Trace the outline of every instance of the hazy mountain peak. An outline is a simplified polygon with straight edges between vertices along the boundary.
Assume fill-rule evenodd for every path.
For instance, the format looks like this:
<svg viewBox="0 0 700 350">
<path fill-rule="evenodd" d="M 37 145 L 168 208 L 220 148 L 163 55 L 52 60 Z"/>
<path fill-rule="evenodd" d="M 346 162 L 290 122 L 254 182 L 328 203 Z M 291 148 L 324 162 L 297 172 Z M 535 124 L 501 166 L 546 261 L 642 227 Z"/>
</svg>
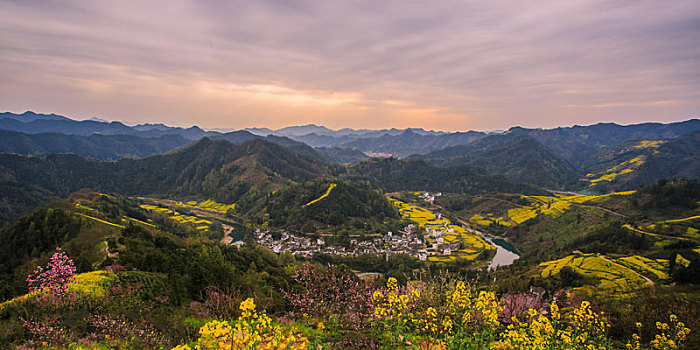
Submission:
<svg viewBox="0 0 700 350">
<path fill-rule="evenodd" d="M 26 123 L 32 122 L 36 120 L 70 120 L 69 118 L 55 114 L 42 114 L 31 111 L 28 110 L 21 114 L 17 114 L 9 112 L 0 113 L 0 118 L 4 118 L 17 120 Z"/>
</svg>

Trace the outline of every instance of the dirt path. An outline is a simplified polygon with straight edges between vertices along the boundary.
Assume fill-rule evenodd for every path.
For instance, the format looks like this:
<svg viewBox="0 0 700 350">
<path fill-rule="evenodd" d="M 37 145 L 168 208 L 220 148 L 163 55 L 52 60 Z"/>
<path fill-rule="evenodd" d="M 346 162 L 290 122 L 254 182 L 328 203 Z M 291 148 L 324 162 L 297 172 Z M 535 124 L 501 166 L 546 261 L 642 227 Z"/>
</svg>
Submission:
<svg viewBox="0 0 700 350">
<path fill-rule="evenodd" d="M 609 209 L 598 206 L 593 205 L 589 205 L 580 203 L 574 203 L 570 202 L 571 204 L 580 205 L 578 206 L 593 208 L 601 210 L 612 214 L 615 215 L 626 218 L 629 218 L 629 216 L 622 214 L 616 212 Z"/>
<path fill-rule="evenodd" d="M 685 239 L 692 240 L 690 239 L 685 237 L 681 237 L 671 236 L 655 233 L 648 232 L 640 230 L 628 224 L 624 225 L 623 226 L 623 227 L 629 230 L 647 235 L 654 237 L 658 237 L 668 239 L 677 239 L 675 240 Z"/>
<path fill-rule="evenodd" d="M 226 244 L 230 244 L 233 242 L 233 238 L 230 235 L 233 231 L 234 228 L 232 226 L 225 224 L 222 223 L 222 227 L 224 232 L 224 236 L 221 241 L 221 243 Z"/>
</svg>

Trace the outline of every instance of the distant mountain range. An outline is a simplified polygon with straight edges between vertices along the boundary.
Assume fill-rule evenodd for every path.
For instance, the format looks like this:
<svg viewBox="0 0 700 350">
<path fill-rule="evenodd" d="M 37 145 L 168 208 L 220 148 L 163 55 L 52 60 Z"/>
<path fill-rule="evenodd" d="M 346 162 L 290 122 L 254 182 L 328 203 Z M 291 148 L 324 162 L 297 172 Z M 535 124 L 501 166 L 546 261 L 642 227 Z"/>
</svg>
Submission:
<svg viewBox="0 0 700 350">
<path fill-rule="evenodd" d="M 402 160 L 394 158 L 367 160 L 347 167 L 330 163 L 311 155 L 297 152 L 264 139 L 255 139 L 235 144 L 227 141 L 204 138 L 197 142 L 174 151 L 138 159 L 123 158 L 117 161 L 97 161 L 73 154 L 52 154 L 40 157 L 5 153 L 0 154 L 0 220 L 11 218 L 53 198 L 59 198 L 84 188 L 105 192 L 149 196 L 207 198 L 224 203 L 236 203 L 239 211 L 244 212 L 260 206 L 268 195 L 296 184 L 314 180 L 333 179 L 359 181 L 385 191 L 435 189 L 469 193 L 508 192 L 531 193 L 546 193 L 534 186 L 515 182 L 503 176 L 493 176 L 482 170 L 467 166 L 438 168 L 419 160 Z"/>
<path fill-rule="evenodd" d="M 548 129 L 532 129 L 514 127 L 503 133 L 426 131 L 422 129 L 355 130 L 351 129 L 334 130 L 313 124 L 278 129 L 256 128 L 227 132 L 207 131 L 195 126 L 187 128 L 173 127 L 162 124 L 143 124 L 128 126 L 122 123 L 96 120 L 74 120 L 60 115 L 26 112 L 21 114 L 0 113 L 0 152 L 40 156 L 61 153 L 73 153 L 98 160 L 115 161 L 124 158 L 136 159 L 173 151 L 203 139 L 224 140 L 234 144 L 246 144 L 257 139 L 273 143 L 294 154 L 308 158 L 330 169 L 334 163 L 351 164 L 365 160 L 371 155 L 383 155 L 410 159 L 399 161 L 361 163 L 347 171 L 348 177 L 365 179 L 382 188 L 395 190 L 398 182 L 437 189 L 441 184 L 455 190 L 476 192 L 489 188 L 510 188 L 506 180 L 516 185 L 526 183 L 553 190 L 584 190 L 596 192 L 630 189 L 664 178 L 677 177 L 700 178 L 698 135 L 700 120 L 696 119 L 671 124 L 649 123 L 623 126 L 609 123 Z M 476 181 L 474 188 L 455 184 L 454 177 Z M 503 175 L 494 187 L 485 178 L 494 175 Z M 381 167 L 389 167 L 392 178 L 380 179 L 388 173 Z M 364 169 L 368 174 L 357 173 L 357 169 Z M 404 178 L 404 173 L 410 173 L 412 177 Z"/>
</svg>

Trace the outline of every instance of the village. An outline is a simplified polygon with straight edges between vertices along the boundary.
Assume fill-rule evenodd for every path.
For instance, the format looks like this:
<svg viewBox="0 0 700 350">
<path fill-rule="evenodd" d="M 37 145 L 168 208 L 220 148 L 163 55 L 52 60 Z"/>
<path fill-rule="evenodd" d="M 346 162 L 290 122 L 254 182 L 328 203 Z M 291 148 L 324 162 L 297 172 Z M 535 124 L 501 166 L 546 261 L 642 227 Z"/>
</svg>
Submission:
<svg viewBox="0 0 700 350">
<path fill-rule="evenodd" d="M 463 242 L 459 240 L 448 244 L 442 234 L 454 234 L 454 229 L 450 227 L 426 227 L 424 232 L 418 233 L 418 228 L 413 222 L 397 233 L 388 232 L 382 236 L 364 240 L 350 239 L 349 245 L 328 245 L 324 237 L 309 237 L 284 231 L 277 235 L 257 229 L 253 236 L 256 243 L 270 249 L 276 253 L 290 253 L 296 256 L 311 257 L 316 254 L 322 254 L 346 256 L 358 256 L 364 254 L 378 254 L 388 256 L 392 254 L 404 254 L 412 256 L 422 261 L 426 260 L 431 256 L 448 256 L 462 248 Z M 435 219 L 441 219 L 441 214 L 435 214 Z M 462 227 L 466 230 L 471 230 L 471 227 Z"/>
<path fill-rule="evenodd" d="M 398 234 L 388 232 L 382 237 L 378 237 L 367 240 L 350 239 L 350 249 L 343 246 L 327 245 L 325 238 L 312 238 L 286 232 L 282 232 L 281 237 L 276 240 L 270 232 L 256 231 L 254 236 L 256 243 L 268 248 L 277 253 L 287 252 L 296 256 L 311 257 L 316 254 L 322 254 L 346 256 L 358 256 L 364 254 L 381 254 L 385 255 L 398 254 L 405 254 L 410 255 L 422 261 L 427 260 L 428 256 L 442 254 L 449 255 L 452 249 L 459 249 L 459 247 L 448 247 L 438 252 L 439 246 L 436 241 L 428 245 L 412 231 L 414 225 L 410 224 Z"/>
</svg>

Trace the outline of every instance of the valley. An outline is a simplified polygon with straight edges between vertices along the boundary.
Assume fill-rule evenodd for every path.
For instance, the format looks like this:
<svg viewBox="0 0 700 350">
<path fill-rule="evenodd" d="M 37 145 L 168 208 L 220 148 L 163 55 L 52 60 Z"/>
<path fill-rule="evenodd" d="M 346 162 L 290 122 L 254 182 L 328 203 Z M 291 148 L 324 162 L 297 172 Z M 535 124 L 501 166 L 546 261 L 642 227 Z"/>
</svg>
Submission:
<svg viewBox="0 0 700 350">
<path fill-rule="evenodd" d="M 312 340 L 325 348 L 393 348 L 389 326 L 399 319 L 409 332 L 404 335 L 423 348 L 455 341 L 458 332 L 426 330 L 424 322 L 435 322 L 436 327 L 471 314 L 475 318 L 459 326 L 467 339 L 484 342 L 480 350 L 509 338 L 508 328 L 528 327 L 539 319 L 514 324 L 510 316 L 551 318 L 552 305 L 560 305 L 563 318 L 594 305 L 596 322 L 609 322 L 609 330 L 602 337 L 611 349 L 624 348 L 638 321 L 653 335 L 655 322 L 666 322 L 670 311 L 692 329 L 699 329 L 700 176 L 697 172 L 698 122 L 633 126 L 595 125 L 547 130 L 516 128 L 500 133 L 442 133 L 417 130 L 347 131 L 342 135 L 316 128 L 262 131 L 206 132 L 165 126 L 100 125 L 32 114 L 30 123 L 14 115 L 3 123 L 21 131 L 0 156 L 0 348 L 37 342 L 43 336 L 33 331 L 39 322 L 71 332 L 44 349 L 77 347 L 82 338 L 100 331 L 114 338 L 91 340 L 103 348 L 174 348 L 176 346 L 204 344 L 199 330 L 241 323 L 253 302 L 275 326 L 259 333 L 307 340 L 301 348 L 311 348 Z M 64 287 L 68 298 L 47 304 L 43 297 L 51 292 L 29 288 L 35 269 L 60 258 L 74 265 L 73 281 Z M 93 314 L 125 325 L 122 335 L 104 330 Z M 42 132 L 62 124 L 74 132 L 57 137 Z M 687 345 L 700 344 L 697 333 L 687 333 Z M 483 330 L 490 340 L 478 340 L 473 332 Z M 493 313 L 494 321 L 487 327 L 481 318 Z M 323 138 L 297 132 L 324 132 Z M 407 310 L 421 316 L 404 320 Z M 116 145 L 131 144 L 141 153 Z M 659 309 L 646 309 L 645 305 L 659 303 Z M 365 157 L 386 152 L 387 157 Z"/>
</svg>

